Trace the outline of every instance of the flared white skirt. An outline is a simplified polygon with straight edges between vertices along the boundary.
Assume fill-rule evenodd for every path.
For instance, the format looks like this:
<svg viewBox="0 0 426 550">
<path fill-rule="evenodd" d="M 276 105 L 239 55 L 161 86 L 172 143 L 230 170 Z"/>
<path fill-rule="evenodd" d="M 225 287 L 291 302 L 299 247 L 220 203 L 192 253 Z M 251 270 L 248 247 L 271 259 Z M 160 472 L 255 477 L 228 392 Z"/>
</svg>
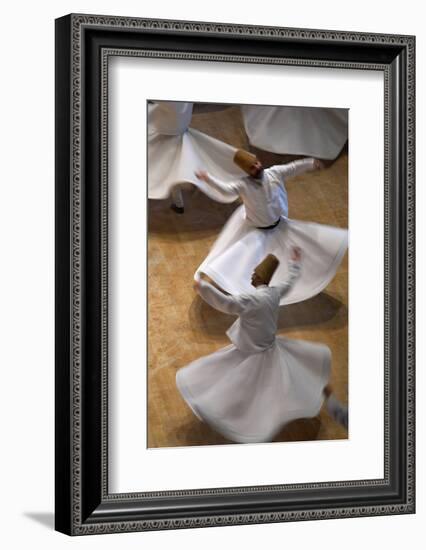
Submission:
<svg viewBox="0 0 426 550">
<path fill-rule="evenodd" d="M 189 183 L 194 185 L 211 198 L 219 202 L 226 203 L 232 202 L 238 198 L 237 194 L 233 196 L 224 195 L 196 177 L 194 172 L 198 170 L 206 170 L 222 181 L 228 181 L 240 178 L 245 175 L 235 164 L 233 160 L 236 149 L 226 143 L 211 137 L 194 129 L 189 129 L 180 135 L 165 135 L 157 133 L 153 133 L 148 136 L 148 199 L 164 199 L 168 197 L 175 186 L 179 184 Z"/>
<path fill-rule="evenodd" d="M 197 280 L 202 272 L 212 279 L 217 285 L 230 294 L 239 294 L 252 291 L 251 276 L 255 267 L 269 254 L 273 254 L 279 259 L 280 264 L 271 281 L 270 286 L 286 281 L 288 277 L 288 266 L 293 246 L 300 247 L 302 252 L 301 273 L 293 287 L 281 300 L 281 305 L 299 302 L 312 297 L 321 292 L 333 278 L 347 249 L 348 243 L 348 230 L 340 228 L 282 218 L 280 222 L 274 229 L 264 230 L 252 227 L 244 219 L 244 206 L 242 205 L 232 215 L 220 234 L 206 258 L 193 276 Z"/>
<path fill-rule="evenodd" d="M 304 155 L 327 159 L 333 159 L 337 157 L 348 138 L 348 113 L 347 109 L 326 108 L 255 106 L 243 106 L 242 110 L 245 129 L 251 144 L 260 149 L 279 154 Z"/>
<path fill-rule="evenodd" d="M 177 386 L 182 396 L 197 417 L 229 440 L 240 443 L 254 443 L 271 441 L 284 425 L 296 419 L 313 417 L 318 414 L 323 402 L 323 390 L 329 380 L 331 367 L 331 353 L 326 345 L 277 337 L 273 346 L 264 352 L 252 354 L 240 351 L 234 345 L 230 345 L 210 355 L 200 358 L 177 372 L 176 379 Z"/>
</svg>

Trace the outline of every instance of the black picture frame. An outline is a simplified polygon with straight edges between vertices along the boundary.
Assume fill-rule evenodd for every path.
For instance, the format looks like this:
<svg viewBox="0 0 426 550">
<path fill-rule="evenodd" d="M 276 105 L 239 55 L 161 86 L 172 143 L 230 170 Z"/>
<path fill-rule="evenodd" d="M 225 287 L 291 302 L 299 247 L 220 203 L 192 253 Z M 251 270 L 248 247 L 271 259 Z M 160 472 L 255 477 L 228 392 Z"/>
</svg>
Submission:
<svg viewBox="0 0 426 550">
<path fill-rule="evenodd" d="M 78 535 L 164 529 L 415 513 L 414 393 L 414 318 L 415 87 L 415 38 L 411 36 L 286 28 L 72 14 L 56 20 L 56 380 L 56 416 L 55 443 L 56 463 L 56 530 L 71 535 Z M 167 492 L 108 494 L 107 447 L 108 358 L 107 351 L 107 183 L 108 179 L 105 144 L 108 115 L 106 84 L 108 57 L 112 55 L 134 55 L 135 50 L 145 57 L 215 61 L 288 64 L 382 71 L 384 75 L 385 241 L 385 311 L 384 322 L 385 342 L 384 479 L 373 480 Z"/>
</svg>

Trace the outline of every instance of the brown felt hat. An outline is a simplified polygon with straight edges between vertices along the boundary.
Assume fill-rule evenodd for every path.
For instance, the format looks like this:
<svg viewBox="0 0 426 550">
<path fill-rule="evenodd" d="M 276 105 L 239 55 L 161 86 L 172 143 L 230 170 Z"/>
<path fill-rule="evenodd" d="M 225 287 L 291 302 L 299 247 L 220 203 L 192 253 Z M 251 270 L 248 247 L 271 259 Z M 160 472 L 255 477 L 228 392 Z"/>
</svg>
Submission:
<svg viewBox="0 0 426 550">
<path fill-rule="evenodd" d="M 279 260 L 273 255 L 269 254 L 261 263 L 257 265 L 254 271 L 258 276 L 265 284 L 269 284 L 270 280 L 271 280 L 273 275 L 279 264 Z"/>
<path fill-rule="evenodd" d="M 242 149 L 238 149 L 235 154 L 233 159 L 235 164 L 236 164 L 244 171 L 248 174 L 250 174 L 250 167 L 258 160 L 256 156 L 249 152 Z"/>
</svg>

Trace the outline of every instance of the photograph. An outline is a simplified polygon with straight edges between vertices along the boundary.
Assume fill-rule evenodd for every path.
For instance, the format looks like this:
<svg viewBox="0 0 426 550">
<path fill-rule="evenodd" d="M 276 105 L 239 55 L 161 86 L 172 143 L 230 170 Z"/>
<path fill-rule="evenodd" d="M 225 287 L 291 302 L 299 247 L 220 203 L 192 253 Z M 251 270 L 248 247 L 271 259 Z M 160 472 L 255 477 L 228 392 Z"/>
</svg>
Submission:
<svg viewBox="0 0 426 550">
<path fill-rule="evenodd" d="M 348 360 L 348 219 L 349 109 L 300 106 L 189 102 L 151 99 L 147 101 L 147 395 L 147 448 L 214 445 L 276 443 L 347 439 L 349 435 Z"/>
</svg>

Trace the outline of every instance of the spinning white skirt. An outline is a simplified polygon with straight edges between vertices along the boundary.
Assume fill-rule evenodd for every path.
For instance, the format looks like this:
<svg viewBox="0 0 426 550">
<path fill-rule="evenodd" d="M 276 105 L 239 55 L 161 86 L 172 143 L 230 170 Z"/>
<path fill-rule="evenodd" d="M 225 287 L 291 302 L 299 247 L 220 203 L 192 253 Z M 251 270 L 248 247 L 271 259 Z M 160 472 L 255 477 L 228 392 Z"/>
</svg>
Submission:
<svg viewBox="0 0 426 550">
<path fill-rule="evenodd" d="M 153 199 L 163 199 L 168 197 L 175 186 L 179 184 L 190 183 L 196 186 L 212 199 L 221 202 L 233 202 L 237 197 L 226 196 L 196 178 L 194 171 L 202 169 L 215 174 L 219 178 L 225 180 L 240 178 L 244 173 L 234 164 L 233 159 L 236 148 L 189 127 L 192 115 L 192 103 L 176 102 L 160 102 L 154 104 L 150 104 L 148 108 L 148 198 Z"/>
<path fill-rule="evenodd" d="M 176 381 L 180 393 L 197 417 L 206 423 L 229 440 L 241 443 L 269 442 L 287 423 L 295 419 L 313 417 L 318 414 L 323 402 L 323 390 L 329 380 L 331 367 L 331 354 L 329 348 L 324 345 L 277 337 L 272 347 L 262 352 L 252 354 L 238 350 L 233 344 L 212 354 L 197 360 L 177 372 Z"/>
<path fill-rule="evenodd" d="M 242 106 L 242 111 L 245 128 L 250 143 L 257 148 L 279 154 L 303 155 L 326 159 L 333 159 L 337 157 L 348 138 L 348 113 L 347 109 L 326 108 L 255 106 Z"/>
<path fill-rule="evenodd" d="M 291 289 L 281 300 L 281 305 L 299 302 L 310 298 L 321 292 L 334 277 L 348 247 L 348 230 L 315 223 L 292 220 L 282 217 L 280 222 L 274 229 L 264 230 L 253 227 L 244 218 L 244 206 L 242 205 L 232 215 L 223 229 L 207 257 L 197 270 L 194 276 L 196 281 L 202 272 L 209 277 L 220 287 L 227 292 L 234 295 L 252 291 L 251 276 L 255 267 L 269 254 L 273 254 L 281 261 L 271 281 L 270 286 L 286 281 L 288 277 L 288 267 L 293 247 L 300 247 L 302 251 L 301 274 Z"/>
</svg>

